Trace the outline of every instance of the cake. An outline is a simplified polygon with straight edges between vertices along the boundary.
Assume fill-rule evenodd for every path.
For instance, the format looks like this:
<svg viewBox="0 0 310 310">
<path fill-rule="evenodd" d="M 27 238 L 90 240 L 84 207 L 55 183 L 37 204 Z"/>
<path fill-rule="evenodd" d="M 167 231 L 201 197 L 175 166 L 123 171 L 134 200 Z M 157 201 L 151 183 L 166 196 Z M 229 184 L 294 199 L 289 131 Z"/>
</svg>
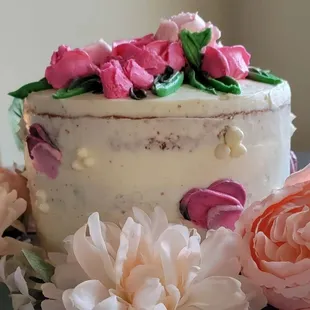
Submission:
<svg viewBox="0 0 310 310">
<path fill-rule="evenodd" d="M 212 220 L 224 212 L 238 215 L 244 208 L 268 195 L 272 189 L 281 187 L 290 172 L 290 142 L 293 130 L 290 103 L 291 94 L 289 84 L 266 70 L 250 66 L 250 55 L 242 45 L 227 47 L 219 43 L 220 31 L 213 24 L 205 22 L 197 15 L 188 22 L 184 13 L 171 20 L 163 20 L 155 35 L 151 34 L 136 39 L 113 42 L 112 47 L 102 40 L 77 50 L 63 45 L 52 55 L 50 64 L 46 69 L 44 79 L 27 85 L 10 94 L 14 97 L 23 100 L 19 135 L 24 146 L 25 166 L 33 213 L 40 242 L 49 250 L 59 249 L 64 238 L 78 229 L 94 211 L 98 211 L 103 220 L 118 223 L 129 216 L 133 205 L 149 213 L 158 205 L 163 207 L 170 222 L 191 222 L 201 228 L 212 228 Z M 208 214 L 210 205 L 220 207 L 213 215 Z"/>
</svg>

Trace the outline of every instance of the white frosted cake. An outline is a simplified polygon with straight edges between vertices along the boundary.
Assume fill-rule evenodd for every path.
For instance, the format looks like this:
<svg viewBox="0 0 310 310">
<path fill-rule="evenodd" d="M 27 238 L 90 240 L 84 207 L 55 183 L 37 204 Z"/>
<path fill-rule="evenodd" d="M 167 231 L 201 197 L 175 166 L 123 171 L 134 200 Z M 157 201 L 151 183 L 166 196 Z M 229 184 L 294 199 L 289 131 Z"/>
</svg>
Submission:
<svg viewBox="0 0 310 310">
<path fill-rule="evenodd" d="M 211 228 L 213 219 L 225 212 L 239 213 L 251 203 L 269 194 L 272 189 L 281 186 L 290 173 L 290 141 L 293 130 L 290 108 L 290 89 L 288 83 L 266 71 L 249 66 L 250 56 L 243 46 L 226 47 L 219 42 L 220 32 L 216 27 L 199 19 L 194 22 L 184 24 L 180 18 L 175 21 L 179 28 L 175 30 L 169 23 L 162 23 L 155 35 L 151 34 L 142 38 L 115 42 L 111 48 L 104 40 L 81 49 L 72 49 L 62 45 L 53 55 L 44 79 L 27 85 L 10 95 L 24 100 L 21 135 L 25 146 L 26 173 L 31 197 L 33 214 L 41 242 L 49 249 L 59 248 L 64 238 L 78 229 L 94 211 L 98 211 L 104 221 L 118 222 L 128 215 L 134 205 L 149 213 L 157 205 L 163 207 L 170 222 L 189 221 L 203 228 Z M 211 205 L 219 208 L 209 213 Z"/>
</svg>

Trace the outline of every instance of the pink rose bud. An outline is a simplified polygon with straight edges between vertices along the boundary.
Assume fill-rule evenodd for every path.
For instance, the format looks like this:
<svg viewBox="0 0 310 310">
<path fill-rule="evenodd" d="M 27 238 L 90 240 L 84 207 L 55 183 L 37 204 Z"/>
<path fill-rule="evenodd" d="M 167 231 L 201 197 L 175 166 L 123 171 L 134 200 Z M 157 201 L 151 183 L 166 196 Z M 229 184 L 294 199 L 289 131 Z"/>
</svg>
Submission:
<svg viewBox="0 0 310 310">
<path fill-rule="evenodd" d="M 147 89 L 151 88 L 152 85 L 154 80 L 154 77 L 146 71 L 146 70 L 136 63 L 136 61 L 132 59 L 129 59 L 125 64 L 123 68 L 125 74 L 128 78 L 133 84 L 134 87 L 147 90 Z"/>
<path fill-rule="evenodd" d="M 57 52 L 54 52 L 51 61 L 51 65 L 47 67 L 45 72 L 45 76 L 48 82 L 56 89 L 68 87 L 70 83 L 73 79 L 90 75 L 95 74 L 96 68 L 88 54 L 84 51 L 79 49 L 71 50 L 68 48 L 64 48 L 64 46 L 60 46 Z"/>
<path fill-rule="evenodd" d="M 125 98 L 129 96 L 129 91 L 133 86 L 132 82 L 128 79 L 121 68 L 115 63 L 110 62 L 105 64 L 102 68 L 100 72 L 100 76 L 102 83 L 105 96 L 110 99 Z"/>
<path fill-rule="evenodd" d="M 216 229 L 222 226 L 233 230 L 236 222 L 243 210 L 246 198 L 245 190 L 241 184 L 225 179 L 226 180 L 221 180 L 214 183 L 205 189 L 194 188 L 186 193 L 183 197 L 180 203 L 180 210 L 185 219 L 189 220 L 199 227 L 207 229 Z"/>
<path fill-rule="evenodd" d="M 205 51 L 202 67 L 202 70 L 208 72 L 211 76 L 215 78 L 219 78 L 224 76 L 228 76 L 232 77 L 236 79 L 243 79 L 247 76 L 249 71 L 248 67 L 250 63 L 250 55 L 243 46 L 227 46 L 216 48 L 208 46 Z"/>
<path fill-rule="evenodd" d="M 102 39 L 100 39 L 100 40 L 83 48 L 83 49 L 90 57 L 92 61 L 95 65 L 99 66 L 104 63 L 111 54 L 112 49 L 111 46 Z"/>
</svg>

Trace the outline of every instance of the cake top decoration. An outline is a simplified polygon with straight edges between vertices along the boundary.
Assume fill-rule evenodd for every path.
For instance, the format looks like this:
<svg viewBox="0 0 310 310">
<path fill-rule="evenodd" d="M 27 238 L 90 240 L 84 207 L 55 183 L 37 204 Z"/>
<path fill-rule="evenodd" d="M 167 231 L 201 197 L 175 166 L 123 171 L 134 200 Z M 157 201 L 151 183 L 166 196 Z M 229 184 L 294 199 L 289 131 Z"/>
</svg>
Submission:
<svg viewBox="0 0 310 310">
<path fill-rule="evenodd" d="M 39 81 L 27 84 L 8 94 L 16 98 L 25 99 L 30 93 L 52 88 L 56 90 L 52 98 L 63 99 L 89 92 L 103 94 L 107 99 L 125 98 L 130 97 L 137 100 L 145 98 L 148 90 L 160 97 L 167 96 L 175 92 L 185 83 L 200 90 L 216 95 L 220 92 L 236 94 L 241 94 L 241 89 L 237 80 L 248 78 L 259 82 L 277 85 L 283 81 L 268 71 L 250 66 L 250 55 L 244 46 L 239 45 L 233 46 L 225 46 L 219 41 L 222 32 L 210 22 L 206 22 L 196 13 L 182 13 L 161 21 L 157 31 L 139 38 L 115 41 L 111 46 L 102 39 L 97 42 L 84 47 L 73 49 L 66 45 L 62 45 L 52 54 L 49 66 L 45 69 L 45 77 Z"/>
</svg>

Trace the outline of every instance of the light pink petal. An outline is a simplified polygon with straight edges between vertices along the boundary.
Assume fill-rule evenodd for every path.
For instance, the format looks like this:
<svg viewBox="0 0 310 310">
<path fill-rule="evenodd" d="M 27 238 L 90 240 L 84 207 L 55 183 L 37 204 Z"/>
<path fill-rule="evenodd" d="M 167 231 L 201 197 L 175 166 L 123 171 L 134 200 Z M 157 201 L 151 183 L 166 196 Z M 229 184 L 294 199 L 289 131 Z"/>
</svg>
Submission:
<svg viewBox="0 0 310 310">
<path fill-rule="evenodd" d="M 90 57 L 93 63 L 99 66 L 104 63 L 111 54 L 112 49 L 111 46 L 102 39 L 100 39 L 100 40 L 83 48 L 83 49 Z"/>
<path fill-rule="evenodd" d="M 221 49 L 216 49 L 210 46 L 208 46 L 205 51 L 205 52 L 202 65 L 202 70 L 209 73 L 211 77 L 218 78 L 230 75 L 230 67 L 228 61 L 224 55 L 220 50 Z"/>
<path fill-rule="evenodd" d="M 285 183 L 285 186 L 290 186 L 300 183 L 310 182 L 310 164 L 304 168 L 290 175 L 287 179 Z"/>
<path fill-rule="evenodd" d="M 183 12 L 177 15 L 171 16 L 170 19 L 172 21 L 178 25 L 178 27 L 180 27 L 184 24 L 189 22 L 194 21 L 194 19 L 199 15 L 196 13 L 190 13 L 188 12 L 186 13 Z"/>
<path fill-rule="evenodd" d="M 155 41 L 154 41 L 145 46 L 145 49 L 158 55 L 162 57 L 162 56 L 167 50 L 170 44 L 168 41 L 161 40 L 157 40 Z"/>
<path fill-rule="evenodd" d="M 223 54 L 227 61 L 229 66 L 229 73 L 228 75 L 237 79 L 243 79 L 247 76 L 249 71 L 248 67 L 250 63 L 250 60 L 251 56 L 242 45 L 239 46 L 226 46 L 219 48 L 220 52 Z"/>
<path fill-rule="evenodd" d="M 59 289 L 54 285 L 56 284 L 50 283 L 43 283 L 41 286 L 42 292 L 45 297 L 51 299 L 57 300 L 61 300 L 62 298 L 62 296 L 63 290 Z"/>
<path fill-rule="evenodd" d="M 143 89 L 147 90 L 148 89 L 152 86 L 154 79 L 154 77 L 148 73 L 145 69 L 138 65 L 135 60 L 131 59 L 124 64 L 124 65 L 123 69 L 125 74 L 128 78 L 133 84 L 133 86 L 139 89 Z"/>
<path fill-rule="evenodd" d="M 155 38 L 158 40 L 166 40 L 171 42 L 178 41 L 179 29 L 176 23 L 172 21 L 168 20 L 162 20 L 158 29 L 155 35 Z"/>
<path fill-rule="evenodd" d="M 66 308 L 64 306 L 62 301 L 60 300 L 43 300 L 41 304 L 42 310 L 66 310 Z"/>
<path fill-rule="evenodd" d="M 137 38 L 126 40 L 122 40 L 114 41 L 113 44 L 113 49 L 118 46 L 124 44 L 129 43 L 138 47 L 142 47 L 148 44 L 154 40 L 154 36 L 151 32 L 151 34 L 149 34 L 139 38 Z"/>
<path fill-rule="evenodd" d="M 128 310 L 128 309 L 127 305 L 118 301 L 116 296 L 112 296 L 104 300 L 95 306 L 92 310 Z"/>
</svg>

